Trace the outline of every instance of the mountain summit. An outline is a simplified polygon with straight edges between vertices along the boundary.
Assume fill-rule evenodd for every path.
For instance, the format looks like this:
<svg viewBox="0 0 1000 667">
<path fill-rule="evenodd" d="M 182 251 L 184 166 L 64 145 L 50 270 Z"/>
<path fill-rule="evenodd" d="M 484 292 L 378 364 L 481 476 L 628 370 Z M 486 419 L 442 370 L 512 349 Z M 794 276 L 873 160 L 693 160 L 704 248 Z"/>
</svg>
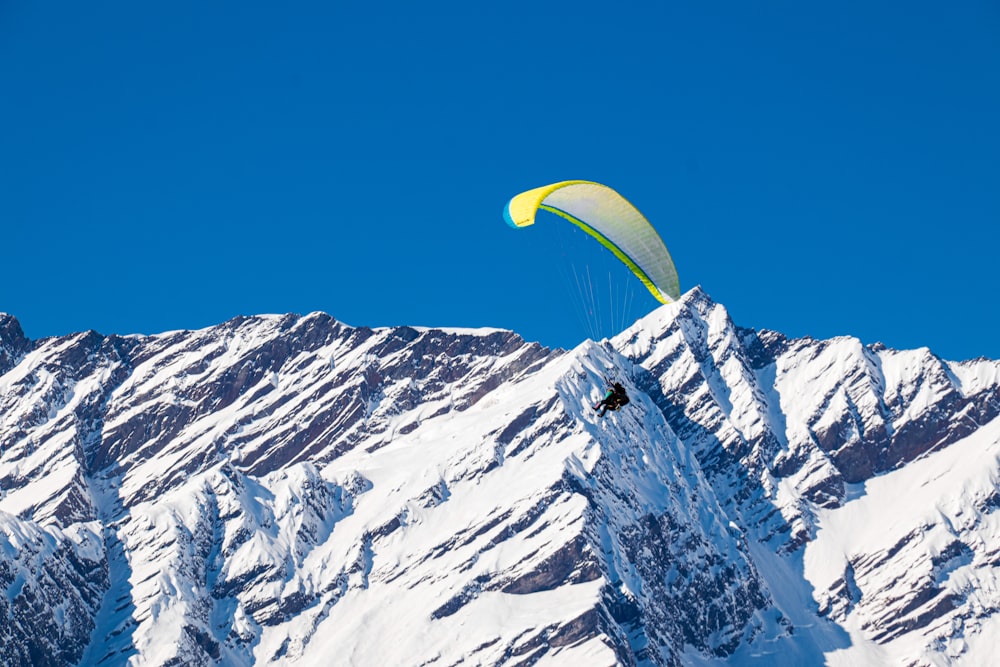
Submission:
<svg viewBox="0 0 1000 667">
<path fill-rule="evenodd" d="M 126 337 L 86 333 L 31 342 L 12 316 L 0 315 L 0 578 L 5 589 L 0 656 L 6 664 L 67 665 L 343 664 L 360 665 L 487 665 L 986 664 L 1000 646 L 1000 361 L 944 362 L 928 350 L 896 351 L 847 337 L 821 341 L 741 328 L 699 288 L 608 340 L 553 351 L 501 329 L 354 328 L 321 313 L 238 318 L 208 329 Z M 601 418 L 592 408 L 609 376 L 625 384 L 632 401 Z"/>
</svg>

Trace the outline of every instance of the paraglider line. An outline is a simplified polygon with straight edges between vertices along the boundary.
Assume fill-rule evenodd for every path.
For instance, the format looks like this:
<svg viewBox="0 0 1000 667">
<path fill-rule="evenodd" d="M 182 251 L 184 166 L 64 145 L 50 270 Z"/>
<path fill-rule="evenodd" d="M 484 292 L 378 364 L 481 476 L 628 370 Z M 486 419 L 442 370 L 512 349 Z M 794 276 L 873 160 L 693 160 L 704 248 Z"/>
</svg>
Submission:
<svg viewBox="0 0 1000 667">
<path fill-rule="evenodd" d="M 600 232 L 574 216 L 566 212 L 549 205 L 541 204 L 539 208 L 560 216 L 572 223 L 594 238 L 608 249 L 621 261 L 627 265 L 643 283 L 660 303 L 668 303 L 663 297 L 659 290 L 648 275 L 622 249 Z"/>
</svg>

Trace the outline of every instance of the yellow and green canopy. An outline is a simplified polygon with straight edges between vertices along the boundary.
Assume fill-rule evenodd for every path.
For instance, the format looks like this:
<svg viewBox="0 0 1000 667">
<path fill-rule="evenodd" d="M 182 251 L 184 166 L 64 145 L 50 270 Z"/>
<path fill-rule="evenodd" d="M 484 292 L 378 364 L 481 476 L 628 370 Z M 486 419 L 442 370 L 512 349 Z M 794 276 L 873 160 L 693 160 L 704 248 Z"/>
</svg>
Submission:
<svg viewBox="0 0 1000 667">
<path fill-rule="evenodd" d="M 656 299 L 662 303 L 669 303 L 679 298 L 679 285 L 677 273 L 670 255 L 660 236 L 644 216 L 629 202 L 612 188 L 591 181 L 565 181 L 523 192 L 511 199 L 504 212 L 505 219 L 513 228 L 522 228 L 534 224 L 536 214 L 539 209 L 551 212 L 569 221 L 594 238 L 609 250 L 643 282 Z"/>
</svg>

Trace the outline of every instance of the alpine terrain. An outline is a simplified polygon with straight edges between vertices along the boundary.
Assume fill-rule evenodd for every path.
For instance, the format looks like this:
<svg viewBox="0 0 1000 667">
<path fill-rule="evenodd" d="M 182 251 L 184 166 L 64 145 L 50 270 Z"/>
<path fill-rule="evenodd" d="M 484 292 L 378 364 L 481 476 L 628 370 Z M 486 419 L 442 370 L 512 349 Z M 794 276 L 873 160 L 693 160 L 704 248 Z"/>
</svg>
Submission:
<svg viewBox="0 0 1000 667">
<path fill-rule="evenodd" d="M 945 362 L 927 349 L 899 351 L 845 337 L 821 341 L 741 328 L 698 287 L 609 340 L 554 351 L 502 330 L 351 327 L 324 314 L 241 317 L 204 330 L 123 336 L 89 333 L 28 341 L 14 317 L 0 314 L 0 587 L 0 662 L 9 665 L 597 665 L 986 665 L 1000 653 L 1000 361 Z M 632 402 L 601 417 L 591 407 L 604 393 L 606 377 L 623 383 Z"/>
</svg>

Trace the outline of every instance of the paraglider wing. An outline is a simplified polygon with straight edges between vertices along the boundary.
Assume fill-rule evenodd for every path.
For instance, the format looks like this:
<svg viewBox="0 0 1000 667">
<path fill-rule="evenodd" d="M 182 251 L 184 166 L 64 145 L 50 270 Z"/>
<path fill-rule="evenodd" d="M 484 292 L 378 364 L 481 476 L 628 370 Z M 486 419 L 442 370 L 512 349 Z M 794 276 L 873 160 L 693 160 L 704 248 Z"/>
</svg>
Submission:
<svg viewBox="0 0 1000 667">
<path fill-rule="evenodd" d="M 591 181 L 565 181 L 524 192 L 511 199 L 504 212 L 505 219 L 512 227 L 521 228 L 534 224 L 536 212 L 540 209 L 559 215 L 592 236 L 625 264 L 646 286 L 656 299 L 664 304 L 679 299 L 679 282 L 674 264 L 661 238 L 645 217 L 629 202 L 612 188 Z"/>
</svg>

